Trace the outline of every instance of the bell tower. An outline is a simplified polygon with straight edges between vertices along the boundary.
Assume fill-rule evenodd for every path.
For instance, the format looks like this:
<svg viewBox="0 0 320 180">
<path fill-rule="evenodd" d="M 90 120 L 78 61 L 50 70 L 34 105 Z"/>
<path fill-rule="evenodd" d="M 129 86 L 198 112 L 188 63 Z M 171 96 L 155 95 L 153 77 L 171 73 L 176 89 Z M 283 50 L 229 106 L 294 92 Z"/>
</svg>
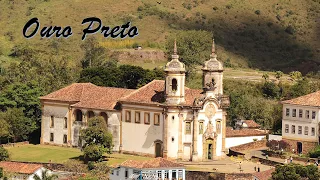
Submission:
<svg viewBox="0 0 320 180">
<path fill-rule="evenodd" d="M 177 52 L 176 39 L 174 42 L 174 49 L 172 57 L 172 60 L 166 64 L 165 69 L 166 74 L 165 85 L 165 93 L 166 103 L 169 104 L 181 104 L 185 103 L 185 65 L 181 62 L 179 60 L 179 55 L 178 57 Z"/>
<path fill-rule="evenodd" d="M 210 59 L 204 63 L 202 70 L 203 72 L 203 89 L 206 95 L 206 97 L 216 97 L 216 95 L 221 94 L 222 96 L 223 92 L 223 66 L 221 62 L 217 60 L 217 56 L 215 52 L 215 45 L 214 40 L 213 38 L 212 48 L 212 52 L 210 56 Z"/>
</svg>

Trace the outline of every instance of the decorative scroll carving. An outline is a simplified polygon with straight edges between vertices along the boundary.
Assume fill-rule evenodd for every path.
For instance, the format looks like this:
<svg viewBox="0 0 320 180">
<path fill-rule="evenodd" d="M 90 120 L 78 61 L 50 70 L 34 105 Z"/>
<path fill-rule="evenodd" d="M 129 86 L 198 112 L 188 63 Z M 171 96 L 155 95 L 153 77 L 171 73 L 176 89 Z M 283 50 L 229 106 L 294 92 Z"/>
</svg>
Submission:
<svg viewBox="0 0 320 180">
<path fill-rule="evenodd" d="M 210 60 L 207 64 L 207 69 L 219 69 L 219 62 L 218 61 Z"/>
<path fill-rule="evenodd" d="M 179 62 L 170 62 L 168 67 L 171 68 L 180 68 L 180 66 L 181 66 Z"/>
<path fill-rule="evenodd" d="M 212 82 L 210 82 L 206 84 L 207 88 L 207 90 L 212 90 L 212 91 L 216 89 L 215 84 L 216 86 L 216 83 L 213 77 L 211 81 Z"/>
</svg>

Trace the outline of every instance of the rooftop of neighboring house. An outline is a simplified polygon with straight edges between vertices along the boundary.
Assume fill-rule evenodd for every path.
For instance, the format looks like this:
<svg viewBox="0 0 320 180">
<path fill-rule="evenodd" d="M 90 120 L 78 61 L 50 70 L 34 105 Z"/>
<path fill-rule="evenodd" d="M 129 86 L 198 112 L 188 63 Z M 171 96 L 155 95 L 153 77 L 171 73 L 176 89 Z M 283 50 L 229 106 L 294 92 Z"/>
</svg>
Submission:
<svg viewBox="0 0 320 180">
<path fill-rule="evenodd" d="M 231 127 L 226 127 L 226 137 L 236 137 L 253 136 L 264 136 L 268 133 L 260 130 L 246 128 L 238 129 L 234 129 Z"/>
<path fill-rule="evenodd" d="M 43 165 L 39 164 L 25 163 L 15 162 L 1 161 L 0 163 L 0 167 L 3 168 L 4 171 L 13 173 L 26 174 L 32 174 L 39 169 L 43 167 Z"/>
<path fill-rule="evenodd" d="M 162 169 L 179 168 L 181 169 L 185 167 L 183 165 L 166 159 L 159 157 L 158 158 L 154 158 L 149 160 L 143 161 L 127 160 L 120 164 L 119 166 L 131 168 L 140 169 Z"/>
<path fill-rule="evenodd" d="M 257 129 L 261 127 L 260 125 L 253 120 L 243 120 L 242 123 L 242 127 L 252 128 Z"/>
<path fill-rule="evenodd" d="M 272 173 L 276 170 L 273 168 L 265 171 L 252 173 L 254 174 L 252 175 L 257 178 L 259 180 L 267 180 L 271 178 L 272 177 Z"/>
<path fill-rule="evenodd" d="M 317 92 L 312 93 L 302 96 L 295 98 L 290 100 L 282 101 L 282 104 L 291 104 L 295 105 L 310 106 L 314 106 L 319 107 L 320 105 L 320 91 L 315 91 Z"/>
</svg>

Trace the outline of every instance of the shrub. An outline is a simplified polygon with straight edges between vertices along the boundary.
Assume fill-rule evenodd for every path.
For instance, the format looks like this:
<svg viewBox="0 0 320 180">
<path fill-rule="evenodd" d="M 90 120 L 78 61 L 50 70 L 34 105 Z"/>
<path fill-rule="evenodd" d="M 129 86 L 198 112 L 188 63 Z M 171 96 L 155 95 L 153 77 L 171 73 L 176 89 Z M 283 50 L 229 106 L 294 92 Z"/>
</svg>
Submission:
<svg viewBox="0 0 320 180">
<path fill-rule="evenodd" d="M 214 11 L 218 10 L 218 7 L 215 6 L 212 8 Z"/>
<path fill-rule="evenodd" d="M 106 151 L 105 148 L 100 145 L 100 146 L 98 145 L 93 144 L 86 146 L 83 151 L 84 151 L 84 159 L 87 161 L 98 161 L 102 160 L 103 155 Z"/>
<path fill-rule="evenodd" d="M 274 140 L 270 140 L 272 141 L 268 141 L 266 144 L 268 148 L 269 147 L 272 151 L 273 149 L 273 151 L 278 150 L 279 145 L 278 147 L 279 144 L 278 141 Z"/>
<path fill-rule="evenodd" d="M 279 149 L 282 150 L 280 149 L 287 150 L 288 150 L 290 146 L 286 141 L 282 140 L 280 140 L 279 143 Z"/>
<path fill-rule="evenodd" d="M 77 173 L 84 173 L 88 172 L 88 166 L 81 162 L 81 161 L 71 159 L 67 161 L 63 164 L 64 166 L 64 171 L 67 171 Z"/>
<path fill-rule="evenodd" d="M 261 14 L 260 10 L 257 10 L 256 9 L 255 14 L 260 15 Z"/>
<path fill-rule="evenodd" d="M 295 32 L 295 30 L 293 26 L 289 25 L 285 30 L 286 33 L 293 35 Z"/>
<path fill-rule="evenodd" d="M 4 147 L 0 146 L 0 161 L 4 161 L 9 159 L 9 153 L 8 152 Z"/>
<path fill-rule="evenodd" d="M 227 9 L 231 9 L 232 7 L 233 6 L 229 4 L 227 5 L 226 6 Z"/>
<path fill-rule="evenodd" d="M 269 27 L 270 27 L 274 24 L 272 22 L 268 22 L 267 25 Z"/>
<path fill-rule="evenodd" d="M 320 155 L 320 146 L 317 146 L 317 147 L 310 151 L 309 152 L 308 154 L 310 158 L 318 158 Z"/>
</svg>

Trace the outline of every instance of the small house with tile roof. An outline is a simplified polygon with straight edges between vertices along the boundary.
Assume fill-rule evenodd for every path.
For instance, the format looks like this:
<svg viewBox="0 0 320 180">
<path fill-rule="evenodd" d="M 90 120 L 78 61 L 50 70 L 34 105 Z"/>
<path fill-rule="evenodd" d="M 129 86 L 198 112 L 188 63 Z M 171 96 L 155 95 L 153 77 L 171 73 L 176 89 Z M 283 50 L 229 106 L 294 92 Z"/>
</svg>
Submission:
<svg viewBox="0 0 320 180">
<path fill-rule="evenodd" d="M 40 177 L 42 177 L 42 173 L 46 170 L 46 168 L 43 167 L 43 165 L 39 164 L 25 163 L 17 162 L 1 161 L 0 163 L 0 167 L 4 169 L 3 170 L 5 173 L 11 175 L 7 178 L 11 179 L 20 180 L 18 179 L 25 180 L 34 180 L 34 176 L 37 175 Z M 48 175 L 51 175 L 52 173 L 48 168 L 46 173 L 48 173 Z"/>
<path fill-rule="evenodd" d="M 235 126 L 236 129 L 246 128 L 251 129 L 259 129 L 261 126 L 253 120 L 242 120 L 240 119 L 236 121 Z"/>
<path fill-rule="evenodd" d="M 41 144 L 53 144 L 69 146 L 81 146 L 81 140 L 79 134 L 80 129 L 86 127 L 89 118 L 96 116 L 102 116 L 107 123 L 109 131 L 113 134 L 114 151 L 156 157 L 160 157 L 184 160 L 201 161 L 211 160 L 223 157 L 227 149 L 225 145 L 226 133 L 226 110 L 229 105 L 229 97 L 223 94 L 223 67 L 221 62 L 217 60 L 214 42 L 212 46 L 212 53 L 209 60 L 205 62 L 202 69 L 203 73 L 203 89 L 191 89 L 185 86 L 185 65 L 179 59 L 175 42 L 172 58 L 166 65 L 164 70 L 166 74 L 165 80 L 155 80 L 136 90 L 110 87 L 101 87 L 88 83 L 75 83 L 40 98 L 42 106 Z"/>
<path fill-rule="evenodd" d="M 290 100 L 282 101 L 283 107 L 282 130 L 282 139 L 289 143 L 293 152 L 297 153 L 306 153 L 308 152 L 320 143 L 320 124 L 319 126 L 320 119 L 319 115 L 320 111 L 320 91 L 319 91 L 299 97 Z"/>
<path fill-rule="evenodd" d="M 252 129 L 250 128 L 234 129 L 231 127 L 226 127 L 226 140 L 225 145 L 226 143 L 226 148 L 230 148 L 236 146 L 249 143 L 252 142 L 261 140 L 266 139 L 267 133 L 263 130 Z"/>
<path fill-rule="evenodd" d="M 135 180 L 144 179 L 150 179 L 173 180 L 185 180 L 185 167 L 182 165 L 178 163 L 159 157 L 157 158 L 156 158 L 144 161 L 127 160 L 111 170 L 110 178 L 111 180 L 132 179 L 137 179 Z"/>
</svg>

